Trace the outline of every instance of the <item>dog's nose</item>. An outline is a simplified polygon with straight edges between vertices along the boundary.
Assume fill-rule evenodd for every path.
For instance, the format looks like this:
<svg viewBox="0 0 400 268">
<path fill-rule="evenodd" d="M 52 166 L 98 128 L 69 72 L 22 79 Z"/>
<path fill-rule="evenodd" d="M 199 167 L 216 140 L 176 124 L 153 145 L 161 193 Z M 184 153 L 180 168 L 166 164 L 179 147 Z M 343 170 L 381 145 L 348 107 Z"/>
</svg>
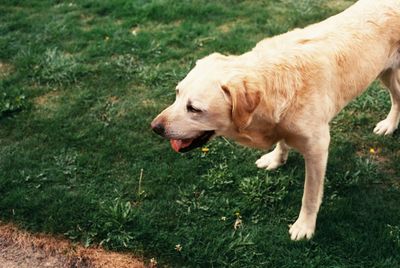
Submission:
<svg viewBox="0 0 400 268">
<path fill-rule="evenodd" d="M 159 123 L 155 123 L 151 125 L 151 126 L 153 130 L 153 131 L 159 135 L 164 136 L 165 134 L 165 129 L 163 124 Z"/>
</svg>

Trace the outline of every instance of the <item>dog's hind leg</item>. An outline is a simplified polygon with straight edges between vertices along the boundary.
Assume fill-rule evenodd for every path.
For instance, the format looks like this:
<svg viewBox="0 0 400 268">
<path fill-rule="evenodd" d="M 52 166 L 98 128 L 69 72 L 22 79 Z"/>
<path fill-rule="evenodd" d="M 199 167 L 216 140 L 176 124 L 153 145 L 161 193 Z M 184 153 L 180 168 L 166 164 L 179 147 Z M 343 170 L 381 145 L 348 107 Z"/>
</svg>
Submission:
<svg viewBox="0 0 400 268">
<path fill-rule="evenodd" d="M 379 135 L 388 135 L 393 133 L 397 129 L 400 119 L 400 69 L 392 69 L 385 72 L 381 77 L 381 79 L 384 84 L 389 90 L 391 101 L 391 107 L 390 111 L 385 120 L 383 120 L 376 125 L 374 132 Z"/>
<path fill-rule="evenodd" d="M 261 168 L 265 168 L 268 170 L 273 170 L 284 164 L 287 160 L 290 147 L 282 140 L 277 143 L 277 144 L 274 150 L 271 152 L 264 155 L 256 161 L 256 163 L 257 167 Z"/>
</svg>

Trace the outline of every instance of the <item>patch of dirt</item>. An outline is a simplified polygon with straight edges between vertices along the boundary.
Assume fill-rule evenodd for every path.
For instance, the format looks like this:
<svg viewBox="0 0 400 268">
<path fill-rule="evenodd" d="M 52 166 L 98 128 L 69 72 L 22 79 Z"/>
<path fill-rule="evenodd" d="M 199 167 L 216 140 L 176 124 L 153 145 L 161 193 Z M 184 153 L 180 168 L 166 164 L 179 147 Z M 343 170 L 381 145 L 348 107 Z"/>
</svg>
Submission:
<svg viewBox="0 0 400 268">
<path fill-rule="evenodd" d="M 93 29 L 93 25 L 91 25 L 92 21 L 94 20 L 94 16 L 86 14 L 82 14 L 80 15 L 81 25 L 81 29 L 85 32 L 89 32 Z"/>
<path fill-rule="evenodd" d="M 147 32 L 166 31 L 174 30 L 182 25 L 182 20 L 176 20 L 166 23 L 152 23 L 150 22 L 132 27 L 130 30 L 133 35 L 136 35 L 141 32 Z"/>
<path fill-rule="evenodd" d="M 236 23 L 234 22 L 229 22 L 222 24 L 216 28 L 220 31 L 218 32 L 226 33 L 230 31 L 231 31 L 231 29 L 235 27 Z"/>
<path fill-rule="evenodd" d="M 11 74 L 11 73 L 14 69 L 12 65 L 6 63 L 0 62 L 0 78 L 4 78 L 9 75 Z"/>
<path fill-rule="evenodd" d="M 101 248 L 86 248 L 80 245 L 76 245 L 65 239 L 57 238 L 41 234 L 37 235 L 33 235 L 23 231 L 19 230 L 11 224 L 3 225 L 0 224 L 0 268 L 34 268 L 38 267 L 65 268 L 140 268 L 145 266 L 142 260 L 129 254 L 124 254 L 107 251 Z"/>
<path fill-rule="evenodd" d="M 234 21 L 230 21 L 222 24 L 217 27 L 218 31 L 222 33 L 227 33 L 231 31 L 238 25 L 245 24 L 245 20 L 241 19 L 238 19 Z"/>
<path fill-rule="evenodd" d="M 119 98 L 116 96 L 109 96 L 108 98 L 108 102 L 112 105 L 113 105 L 119 102 Z"/>
<path fill-rule="evenodd" d="M 347 8 L 351 5 L 355 3 L 357 1 L 355 0 L 341 0 L 337 1 L 329 1 L 327 4 L 328 7 L 333 9 L 336 10 L 343 10 Z"/>
<path fill-rule="evenodd" d="M 36 97 L 34 100 L 35 104 L 39 105 L 40 106 L 48 106 L 50 100 L 52 103 L 54 100 L 55 99 L 61 95 L 61 93 L 60 92 L 56 90 L 53 90 L 41 96 Z"/>
<path fill-rule="evenodd" d="M 151 99 L 143 99 L 142 101 L 142 105 L 147 108 L 150 107 L 156 107 L 157 105 L 155 101 Z"/>
</svg>

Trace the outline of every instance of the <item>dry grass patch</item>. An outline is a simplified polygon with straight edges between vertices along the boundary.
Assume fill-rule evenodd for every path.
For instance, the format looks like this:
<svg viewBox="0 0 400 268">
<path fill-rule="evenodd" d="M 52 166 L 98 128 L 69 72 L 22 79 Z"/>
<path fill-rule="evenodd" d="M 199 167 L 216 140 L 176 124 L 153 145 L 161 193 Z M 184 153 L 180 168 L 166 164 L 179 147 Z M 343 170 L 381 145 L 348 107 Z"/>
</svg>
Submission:
<svg viewBox="0 0 400 268">
<path fill-rule="evenodd" d="M 339 1 L 328 1 L 326 4 L 327 7 L 336 10 L 343 10 L 345 9 L 356 2 L 355 0 L 341 0 Z"/>
<path fill-rule="evenodd" d="M 74 244 L 69 241 L 62 238 L 57 238 L 42 234 L 33 235 L 21 230 L 10 224 L 5 225 L 0 225 L 0 260 L 10 268 L 23 267 L 81 267 L 94 268 L 98 267 L 105 268 L 134 268 L 145 267 L 142 260 L 131 255 L 112 252 L 107 251 L 99 247 L 94 247 L 86 248 L 80 245 Z"/>
<path fill-rule="evenodd" d="M 231 21 L 224 23 L 218 26 L 217 28 L 219 32 L 223 33 L 227 33 L 229 32 L 238 25 L 242 24 L 241 23 L 241 21 Z"/>
<path fill-rule="evenodd" d="M 14 67 L 11 64 L 0 62 L 0 78 L 4 78 L 8 76 L 14 71 Z"/>
<path fill-rule="evenodd" d="M 61 94 L 60 91 L 54 90 L 51 91 L 41 96 L 35 98 L 34 101 L 35 105 L 41 107 L 50 108 L 48 109 L 53 109 L 56 107 L 56 103 Z"/>
</svg>

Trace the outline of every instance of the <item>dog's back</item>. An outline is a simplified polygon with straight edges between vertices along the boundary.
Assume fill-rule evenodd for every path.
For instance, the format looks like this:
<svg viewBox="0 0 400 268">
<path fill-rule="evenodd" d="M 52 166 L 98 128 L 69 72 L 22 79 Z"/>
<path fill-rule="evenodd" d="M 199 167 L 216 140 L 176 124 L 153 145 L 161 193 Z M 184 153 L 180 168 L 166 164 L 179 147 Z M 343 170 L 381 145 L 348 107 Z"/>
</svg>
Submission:
<svg viewBox="0 0 400 268">
<path fill-rule="evenodd" d="M 312 80 L 319 84 L 316 80 L 323 80 L 326 88 L 314 88 L 309 85 L 303 87 L 311 99 L 313 92 L 317 95 L 314 99 L 320 99 L 323 95 L 334 99 L 335 107 L 331 107 L 332 112 L 328 117 L 333 117 L 339 111 L 351 100 L 362 93 L 369 84 L 387 70 L 400 67 L 400 0 L 360 0 L 345 11 L 318 23 L 309 26 L 303 29 L 296 29 L 287 33 L 263 40 L 252 50 L 259 56 L 266 58 L 266 69 L 284 65 L 293 70 L 293 76 L 300 68 L 302 77 L 306 73 L 312 76 Z M 331 90 L 337 87 L 341 90 Z"/>
</svg>

